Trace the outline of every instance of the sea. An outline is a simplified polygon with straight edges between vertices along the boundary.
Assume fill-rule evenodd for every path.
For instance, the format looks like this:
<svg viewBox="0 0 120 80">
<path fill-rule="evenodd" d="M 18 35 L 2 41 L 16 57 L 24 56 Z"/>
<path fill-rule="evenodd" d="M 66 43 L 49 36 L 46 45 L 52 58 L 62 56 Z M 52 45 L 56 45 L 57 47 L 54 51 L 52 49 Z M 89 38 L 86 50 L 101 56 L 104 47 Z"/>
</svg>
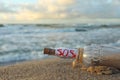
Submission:
<svg viewBox="0 0 120 80">
<path fill-rule="evenodd" d="M 120 25 L 116 24 L 4 24 L 4 25 L 0 27 L 0 64 L 1 66 L 16 63 L 26 61 L 35 60 L 39 60 L 47 58 L 52 58 L 52 56 L 44 55 L 43 53 L 43 49 L 46 48 L 78 48 L 95 44 L 100 45 L 110 45 L 118 47 L 120 47 Z"/>
</svg>

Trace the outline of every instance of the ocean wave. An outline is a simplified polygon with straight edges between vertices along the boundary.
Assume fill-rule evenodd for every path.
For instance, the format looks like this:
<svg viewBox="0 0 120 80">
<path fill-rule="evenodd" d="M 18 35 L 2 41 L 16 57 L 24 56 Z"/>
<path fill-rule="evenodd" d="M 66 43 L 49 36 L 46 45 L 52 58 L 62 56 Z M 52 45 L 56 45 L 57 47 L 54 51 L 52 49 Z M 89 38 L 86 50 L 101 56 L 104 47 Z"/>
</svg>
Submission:
<svg viewBox="0 0 120 80">
<path fill-rule="evenodd" d="M 78 27 L 77 28 L 84 29 L 88 31 L 80 31 L 76 32 L 75 29 L 76 29 L 75 24 L 74 27 L 70 27 L 67 25 L 68 27 L 63 28 L 64 26 L 65 25 L 61 25 L 62 27 L 41 27 L 36 27 L 32 25 L 30 26 L 25 27 L 20 25 L 19 26 L 13 25 L 15 26 L 9 26 L 8 24 L 8 26 L 0 28 L 0 62 L 1 64 L 6 62 L 16 62 L 28 60 L 37 59 L 47 58 L 49 56 L 43 55 L 43 52 L 42 52 L 45 47 L 56 48 L 62 47 L 71 48 L 77 48 L 86 46 L 94 44 L 102 45 L 102 44 L 118 46 L 119 48 L 120 44 L 120 29 L 119 27 L 113 28 L 114 27 L 108 28 L 100 28 L 93 26 L 93 29 L 92 26 L 80 27 L 82 25 L 77 25 Z"/>
</svg>

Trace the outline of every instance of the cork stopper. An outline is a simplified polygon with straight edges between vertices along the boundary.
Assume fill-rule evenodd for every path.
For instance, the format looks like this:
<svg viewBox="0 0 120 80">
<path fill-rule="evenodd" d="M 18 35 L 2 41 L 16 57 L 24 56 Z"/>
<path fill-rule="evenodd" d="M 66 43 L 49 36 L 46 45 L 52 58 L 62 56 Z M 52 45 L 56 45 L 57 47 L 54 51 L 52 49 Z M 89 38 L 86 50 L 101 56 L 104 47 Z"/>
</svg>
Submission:
<svg viewBox="0 0 120 80">
<path fill-rule="evenodd" d="M 48 48 L 44 48 L 44 54 L 53 55 L 55 55 L 55 49 Z"/>
</svg>

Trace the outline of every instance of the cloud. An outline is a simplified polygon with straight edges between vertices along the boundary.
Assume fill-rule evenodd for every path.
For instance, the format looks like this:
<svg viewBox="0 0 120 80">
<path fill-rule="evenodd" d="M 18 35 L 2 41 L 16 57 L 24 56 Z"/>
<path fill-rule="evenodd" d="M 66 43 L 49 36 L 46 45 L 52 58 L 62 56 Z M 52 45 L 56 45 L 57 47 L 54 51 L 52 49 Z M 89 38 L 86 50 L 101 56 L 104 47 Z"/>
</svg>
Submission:
<svg viewBox="0 0 120 80">
<path fill-rule="evenodd" d="M 59 12 L 64 12 L 72 5 L 74 5 L 75 1 L 76 0 L 39 0 L 39 5 L 38 3 L 39 7 L 41 7 L 48 13 L 59 13 L 57 12 L 61 13 Z"/>
<path fill-rule="evenodd" d="M 61 5 L 66 5 L 64 6 L 74 4 L 75 0 L 56 0 L 56 4 Z"/>
<path fill-rule="evenodd" d="M 15 12 L 14 9 L 9 8 L 12 6 L 7 5 L 3 2 L 0 2 L 0 6 L 1 4 L 0 9 L 0 13 L 14 13 Z"/>
<path fill-rule="evenodd" d="M 52 19 L 60 19 L 73 18 L 90 19 L 104 18 L 103 19 L 115 18 L 119 19 L 120 17 L 120 0 L 88 0 L 37 0 L 37 2 L 35 3 L 17 3 L 12 3 L 0 2 L 1 7 L 0 8 L 0 19 L 7 20 L 35 20 L 51 18 Z"/>
<path fill-rule="evenodd" d="M 64 18 L 68 17 L 67 8 L 69 6 L 73 4 L 74 2 L 74 0 L 55 0 L 57 1 L 53 0 L 38 0 L 38 3 L 34 4 L 29 3 L 25 4 L 27 3 L 19 4 L 9 4 L 9 8 L 6 9 L 6 8 L 5 7 L 1 9 L 6 10 L 7 10 L 7 12 L 3 11 L 0 11 L 4 13 L 5 14 L 0 14 L 0 17 L 3 17 L 1 18 L 6 20 L 8 17 L 8 20 L 12 19 L 13 20 L 32 20 L 44 18 L 46 19 L 49 18 Z M 15 9 L 16 14 L 13 14 L 12 9 Z M 9 12 L 7 9 L 10 9 Z"/>
<path fill-rule="evenodd" d="M 90 18 L 94 18 L 92 19 L 97 18 L 120 18 L 120 15 L 118 15 L 120 12 L 120 6 L 117 4 L 120 4 L 120 0 L 113 0 L 115 1 L 111 0 L 83 0 L 85 1 L 80 0 L 76 0 L 77 3 L 76 4 L 74 7 L 73 12 L 75 12 L 79 14 L 78 17 L 83 17 L 84 16 Z"/>
</svg>

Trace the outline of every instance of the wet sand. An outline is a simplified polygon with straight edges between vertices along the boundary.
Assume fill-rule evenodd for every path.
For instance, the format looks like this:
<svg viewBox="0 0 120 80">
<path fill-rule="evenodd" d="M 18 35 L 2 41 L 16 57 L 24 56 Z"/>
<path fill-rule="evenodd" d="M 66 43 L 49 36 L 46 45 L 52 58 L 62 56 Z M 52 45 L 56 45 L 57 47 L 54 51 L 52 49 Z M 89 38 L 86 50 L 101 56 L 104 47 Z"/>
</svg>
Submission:
<svg viewBox="0 0 120 80">
<path fill-rule="evenodd" d="M 52 59 L 47 59 L 38 61 L 34 61 L 24 62 L 20 63 L 7 66 L 4 66 L 0 67 L 0 80 L 120 80 L 120 73 L 111 75 L 102 75 L 90 74 L 90 73 L 85 71 L 81 71 L 79 67 L 78 67 L 74 69 L 72 68 L 71 64 L 72 60 L 67 59 L 63 59 L 56 58 Z"/>
</svg>

